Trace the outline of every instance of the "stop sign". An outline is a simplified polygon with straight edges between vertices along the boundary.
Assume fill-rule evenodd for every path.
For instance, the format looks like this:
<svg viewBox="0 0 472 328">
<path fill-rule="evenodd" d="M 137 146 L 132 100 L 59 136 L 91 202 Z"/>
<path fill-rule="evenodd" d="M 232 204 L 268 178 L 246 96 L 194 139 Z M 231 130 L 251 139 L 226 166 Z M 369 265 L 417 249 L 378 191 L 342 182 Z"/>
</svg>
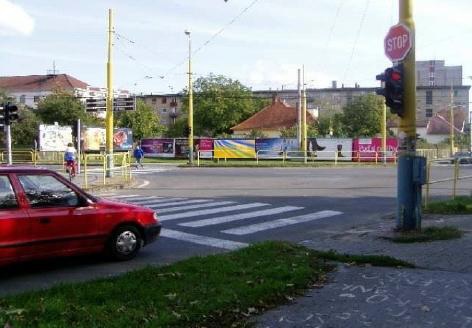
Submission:
<svg viewBox="0 0 472 328">
<path fill-rule="evenodd" d="M 402 24 L 399 24 L 391 27 L 384 40 L 384 48 L 386 56 L 393 62 L 400 61 L 405 58 L 412 47 L 412 35 L 410 29 L 406 26 Z"/>
</svg>

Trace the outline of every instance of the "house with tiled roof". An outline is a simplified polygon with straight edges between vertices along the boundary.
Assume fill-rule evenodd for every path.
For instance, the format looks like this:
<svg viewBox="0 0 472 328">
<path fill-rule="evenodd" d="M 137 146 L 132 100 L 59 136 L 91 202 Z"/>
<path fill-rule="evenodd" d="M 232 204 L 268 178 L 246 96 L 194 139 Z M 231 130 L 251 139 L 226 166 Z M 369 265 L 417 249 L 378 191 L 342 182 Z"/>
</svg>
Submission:
<svg viewBox="0 0 472 328">
<path fill-rule="evenodd" d="M 467 112 L 461 108 L 454 108 L 453 113 L 453 125 L 451 124 L 450 111 L 449 109 L 444 109 L 435 114 L 429 121 L 427 125 L 426 132 L 426 138 L 428 142 L 435 144 L 445 140 L 450 137 L 451 129 L 452 125 L 455 135 L 461 134 L 465 133 L 465 129 L 467 122 Z"/>
<path fill-rule="evenodd" d="M 85 98 L 102 98 L 106 97 L 106 88 L 91 87 L 86 83 L 67 74 L 47 74 L 45 75 L 11 76 L 6 76 L 0 77 L 0 89 L 5 91 L 19 103 L 32 108 L 36 108 L 39 101 L 43 98 L 51 94 L 56 90 L 60 90 L 68 92 L 85 101 Z M 125 90 L 114 90 L 115 96 L 125 97 L 129 96 L 129 92 Z"/>
<path fill-rule="evenodd" d="M 267 137 L 279 137 L 282 129 L 291 128 L 297 124 L 298 116 L 297 109 L 288 105 L 278 97 L 273 97 L 272 103 L 244 121 L 233 127 L 231 129 L 235 135 L 245 136 L 250 134 L 254 130 L 260 131 Z M 307 124 L 311 124 L 315 122 L 315 120 L 311 113 L 307 111 Z"/>
</svg>

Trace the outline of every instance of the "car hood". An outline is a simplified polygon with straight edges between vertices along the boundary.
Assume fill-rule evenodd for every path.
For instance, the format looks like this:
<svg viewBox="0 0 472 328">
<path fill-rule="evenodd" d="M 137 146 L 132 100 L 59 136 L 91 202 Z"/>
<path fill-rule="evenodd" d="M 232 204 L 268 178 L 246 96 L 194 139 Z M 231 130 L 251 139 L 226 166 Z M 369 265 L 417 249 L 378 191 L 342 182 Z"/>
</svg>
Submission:
<svg viewBox="0 0 472 328">
<path fill-rule="evenodd" d="M 98 204 L 105 207 L 110 207 L 114 208 L 127 209 L 135 211 L 136 210 L 143 211 L 154 212 L 152 209 L 142 206 L 130 203 L 124 201 L 120 201 L 112 199 L 98 198 L 97 204 Z"/>
</svg>

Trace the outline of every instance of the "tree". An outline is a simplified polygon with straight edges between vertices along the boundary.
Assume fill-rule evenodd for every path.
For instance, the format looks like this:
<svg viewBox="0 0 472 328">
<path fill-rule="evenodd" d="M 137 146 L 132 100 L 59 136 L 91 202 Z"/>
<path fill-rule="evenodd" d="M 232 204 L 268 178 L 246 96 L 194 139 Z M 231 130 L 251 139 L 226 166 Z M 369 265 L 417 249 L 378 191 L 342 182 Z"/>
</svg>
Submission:
<svg viewBox="0 0 472 328">
<path fill-rule="evenodd" d="M 194 135 L 199 136 L 209 136 L 213 137 L 225 134 L 231 133 L 230 128 L 248 118 L 263 107 L 267 102 L 266 100 L 253 97 L 251 90 L 238 81 L 219 75 L 210 74 L 209 76 L 198 78 L 193 85 L 194 89 Z M 187 91 L 184 90 L 183 108 L 188 114 L 188 98 Z"/>
<path fill-rule="evenodd" d="M 39 132 L 39 126 L 41 122 L 39 118 L 31 109 L 25 108 L 19 108 L 19 117 L 18 121 L 13 123 L 11 127 L 12 135 L 12 144 L 16 146 L 23 146 L 32 147 L 34 144 L 34 140 L 37 139 Z"/>
<path fill-rule="evenodd" d="M 255 129 L 251 130 L 247 137 L 250 138 L 256 139 L 259 138 L 266 138 L 266 136 L 262 130 L 258 129 Z"/>
<path fill-rule="evenodd" d="M 158 115 L 153 111 L 151 107 L 141 100 L 137 100 L 136 109 L 135 111 L 129 111 L 121 113 L 117 115 L 117 126 L 129 128 L 133 130 L 133 135 L 136 140 L 139 140 L 146 137 L 151 137 L 158 136 L 164 130 L 160 122 Z"/>
<path fill-rule="evenodd" d="M 171 126 L 168 127 L 165 133 L 166 136 L 172 138 L 187 137 L 185 134 L 185 129 L 188 125 L 188 120 L 187 116 L 181 116 L 175 120 L 175 123 Z"/>
<path fill-rule="evenodd" d="M 383 106 L 384 101 L 381 97 L 371 94 L 363 95 L 356 98 L 350 103 L 343 108 L 343 113 L 341 117 L 342 128 L 348 137 L 373 136 L 381 131 L 381 125 Z"/>
<path fill-rule="evenodd" d="M 288 128 L 284 128 L 280 130 L 280 137 L 283 138 L 296 138 L 297 136 L 297 131 L 298 127 L 297 125 L 293 125 L 293 126 Z"/>
<path fill-rule="evenodd" d="M 41 120 L 46 124 L 53 124 L 56 122 L 63 126 L 76 124 L 77 119 L 81 119 L 82 125 L 101 125 L 101 120 L 85 111 L 85 106 L 72 94 L 57 89 L 53 94 L 47 96 L 38 103 L 37 113 Z"/>
</svg>

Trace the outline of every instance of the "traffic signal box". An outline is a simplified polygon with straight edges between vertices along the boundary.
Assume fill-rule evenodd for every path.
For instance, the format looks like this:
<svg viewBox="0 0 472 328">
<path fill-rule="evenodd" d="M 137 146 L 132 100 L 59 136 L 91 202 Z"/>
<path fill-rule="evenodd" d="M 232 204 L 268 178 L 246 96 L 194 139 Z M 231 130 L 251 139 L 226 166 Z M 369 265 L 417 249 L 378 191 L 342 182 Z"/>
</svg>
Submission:
<svg viewBox="0 0 472 328">
<path fill-rule="evenodd" d="M 383 82 L 382 88 L 378 88 L 376 91 L 377 94 L 385 97 L 386 105 L 390 108 L 391 112 L 400 116 L 403 117 L 405 111 L 404 106 L 404 69 L 403 64 L 400 64 L 386 69 L 383 73 L 376 76 L 376 79 Z"/>
<path fill-rule="evenodd" d="M 0 126 L 5 125 L 9 125 L 13 122 L 18 120 L 18 107 L 9 103 L 5 104 L 3 104 L 0 108 L 2 108 L 2 112 L 0 115 Z"/>
</svg>

